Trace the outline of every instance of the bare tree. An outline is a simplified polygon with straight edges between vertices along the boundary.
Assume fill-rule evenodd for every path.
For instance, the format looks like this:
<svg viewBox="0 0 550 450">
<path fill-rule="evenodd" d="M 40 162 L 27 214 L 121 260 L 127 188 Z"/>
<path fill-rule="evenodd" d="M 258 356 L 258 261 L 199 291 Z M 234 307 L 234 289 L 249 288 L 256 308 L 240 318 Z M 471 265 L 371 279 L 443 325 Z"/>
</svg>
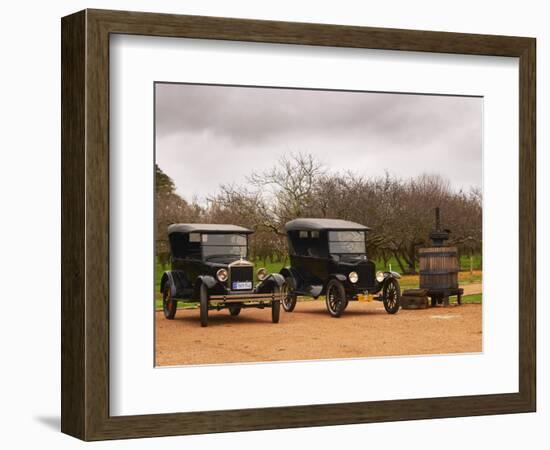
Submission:
<svg viewBox="0 0 550 450">
<path fill-rule="evenodd" d="M 207 206 L 199 206 L 196 201 L 188 203 L 176 194 L 173 181 L 157 167 L 156 216 L 157 254 L 167 253 L 166 227 L 173 222 L 192 222 L 231 223 L 245 226 L 256 231 L 250 240 L 250 250 L 253 258 L 282 260 L 286 258 L 286 237 L 282 230 L 285 223 L 298 217 L 321 217 L 346 219 L 367 225 L 373 230 L 368 233 L 367 250 L 371 258 L 381 259 L 386 265 L 391 257 L 395 258 L 402 272 L 415 272 L 418 246 L 429 245 L 429 234 L 434 226 L 433 208 L 440 206 L 444 226 L 452 230 L 450 244 L 458 246 L 460 252 L 480 253 L 482 242 L 482 195 L 480 189 L 473 189 L 469 192 L 454 192 L 448 181 L 437 175 L 425 175 L 405 180 L 394 177 L 387 173 L 378 177 L 366 178 L 351 172 L 331 173 L 312 155 L 299 153 L 283 157 L 272 167 L 262 172 L 253 173 L 248 179 L 248 185 L 221 185 L 217 193 L 208 198 Z"/>
<path fill-rule="evenodd" d="M 314 201 L 316 182 L 325 175 L 325 171 L 321 163 L 309 154 L 297 153 L 280 159 L 276 165 L 267 171 L 252 174 L 248 180 L 262 194 L 263 206 L 261 212 L 264 217 L 264 224 L 274 232 L 279 232 L 283 224 L 287 221 L 304 215 Z"/>
</svg>

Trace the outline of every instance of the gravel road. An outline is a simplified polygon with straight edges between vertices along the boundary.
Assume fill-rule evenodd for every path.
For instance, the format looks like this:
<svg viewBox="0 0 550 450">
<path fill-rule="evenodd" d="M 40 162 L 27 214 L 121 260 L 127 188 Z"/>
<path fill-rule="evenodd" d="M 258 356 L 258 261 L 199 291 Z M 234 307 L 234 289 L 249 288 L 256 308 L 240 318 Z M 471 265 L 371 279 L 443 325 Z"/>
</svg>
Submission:
<svg viewBox="0 0 550 450">
<path fill-rule="evenodd" d="M 482 305 L 472 304 L 445 307 L 440 306 L 423 310 L 401 310 L 395 315 L 388 315 L 380 302 L 363 303 L 351 302 L 341 318 L 336 319 L 329 316 L 326 310 L 324 301 L 300 301 L 292 313 L 281 312 L 281 321 L 277 324 L 271 323 L 271 310 L 246 309 L 237 317 L 230 316 L 227 310 L 210 312 L 210 322 L 208 327 L 200 328 L 198 309 L 179 309 L 174 320 L 165 319 L 162 312 L 156 312 L 156 365 L 178 365 L 298 360 L 454 353 L 482 351 Z"/>
</svg>

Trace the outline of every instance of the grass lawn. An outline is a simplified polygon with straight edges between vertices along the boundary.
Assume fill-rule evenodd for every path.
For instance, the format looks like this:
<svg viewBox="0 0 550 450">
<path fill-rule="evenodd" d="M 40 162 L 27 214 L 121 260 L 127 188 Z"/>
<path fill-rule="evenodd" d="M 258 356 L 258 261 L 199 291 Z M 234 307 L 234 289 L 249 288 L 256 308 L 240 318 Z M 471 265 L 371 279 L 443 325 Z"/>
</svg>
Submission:
<svg viewBox="0 0 550 450">
<path fill-rule="evenodd" d="M 463 296 L 461 300 L 462 300 L 462 303 L 469 304 L 481 304 L 482 302 L 482 294 L 475 294 L 473 295 Z"/>
<path fill-rule="evenodd" d="M 482 294 L 476 294 L 472 295 L 464 296 L 462 298 L 462 304 L 482 304 Z M 178 301 L 178 309 L 194 309 L 198 308 L 198 303 L 193 303 Z M 158 311 L 162 310 L 162 298 L 160 294 L 155 294 L 155 309 Z M 314 299 L 310 297 L 299 297 L 297 301 L 310 301 Z M 451 297 L 451 303 L 456 302 L 456 297 Z M 321 297 L 321 300 L 324 300 L 324 297 Z"/>
<path fill-rule="evenodd" d="M 482 279 L 481 259 L 478 255 L 473 257 L 474 269 L 470 274 L 469 257 L 461 257 L 460 265 L 462 270 L 459 274 L 459 281 L 460 285 L 480 283 Z M 169 265 L 164 267 L 158 263 L 156 264 L 155 285 L 155 301 L 156 309 L 162 309 L 162 296 L 160 293 L 160 282 L 163 272 L 169 269 Z M 262 267 L 266 268 L 269 273 L 278 273 L 283 267 L 288 265 L 289 261 L 283 262 L 277 262 L 257 260 L 255 263 L 255 269 Z M 419 284 L 419 275 L 403 275 L 400 280 L 401 290 L 408 289 L 417 288 Z M 481 303 L 481 294 L 462 297 L 465 303 Z M 190 303 L 178 302 L 178 308 L 193 308 L 197 307 L 197 303 Z M 381 261 L 375 261 L 377 270 L 382 270 L 387 269 Z M 390 261 L 392 270 L 399 271 L 399 267 L 395 260 Z"/>
<path fill-rule="evenodd" d="M 469 271 L 471 267 L 474 270 L 482 270 L 482 260 L 481 255 L 472 255 L 472 264 L 470 268 L 470 259 L 469 255 L 461 255 L 459 262 L 460 267 L 460 271 Z M 387 264 L 385 266 L 383 260 L 374 260 L 377 270 L 388 270 L 390 265 L 393 271 L 401 272 L 400 266 L 395 257 L 389 259 Z M 418 266 L 415 268 L 418 269 Z"/>
<path fill-rule="evenodd" d="M 476 283 L 480 283 L 482 279 L 482 270 L 474 270 L 471 274 L 469 271 L 465 272 L 459 272 L 458 276 L 460 285 L 472 284 Z M 419 285 L 419 275 L 403 275 L 400 281 L 401 286 L 402 290 L 406 289 L 417 288 Z"/>
<path fill-rule="evenodd" d="M 289 265 L 289 261 L 283 262 L 276 262 L 257 260 L 256 262 L 256 266 L 266 268 L 270 273 L 275 272 L 279 272 L 282 267 Z M 376 270 L 388 270 L 391 265 L 391 270 L 401 272 L 400 266 L 399 265 L 394 257 L 388 260 L 388 264 L 384 265 L 383 261 L 379 260 L 374 260 L 376 266 Z M 460 258 L 460 271 L 466 272 L 470 272 L 470 259 L 468 255 L 462 255 Z M 472 268 L 474 272 L 480 272 L 482 268 L 481 261 L 481 255 L 474 255 L 472 258 Z"/>
<path fill-rule="evenodd" d="M 179 300 L 177 309 L 194 309 L 198 308 L 198 303 L 189 303 L 180 301 Z M 156 298 L 155 301 L 155 310 L 160 311 L 162 311 L 163 308 L 162 303 L 162 298 Z"/>
</svg>

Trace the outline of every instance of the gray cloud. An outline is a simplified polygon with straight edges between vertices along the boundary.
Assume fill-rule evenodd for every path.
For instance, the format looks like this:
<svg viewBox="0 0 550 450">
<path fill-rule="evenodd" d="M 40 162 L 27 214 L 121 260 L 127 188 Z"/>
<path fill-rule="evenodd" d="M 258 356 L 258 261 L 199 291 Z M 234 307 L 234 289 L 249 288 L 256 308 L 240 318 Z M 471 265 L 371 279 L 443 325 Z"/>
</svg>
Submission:
<svg viewBox="0 0 550 450">
<path fill-rule="evenodd" d="M 482 137 L 482 98 L 379 93 L 171 84 L 156 84 L 156 158 L 161 168 L 174 179 L 179 193 L 188 199 L 197 196 L 201 199 L 217 190 L 219 183 L 244 183 L 249 172 L 269 166 L 287 152 L 308 152 L 314 154 L 331 170 L 339 171 L 348 170 L 367 176 L 381 175 L 385 169 L 396 176 L 408 177 L 426 173 L 438 173 L 447 178 L 456 189 L 481 185 Z"/>
</svg>

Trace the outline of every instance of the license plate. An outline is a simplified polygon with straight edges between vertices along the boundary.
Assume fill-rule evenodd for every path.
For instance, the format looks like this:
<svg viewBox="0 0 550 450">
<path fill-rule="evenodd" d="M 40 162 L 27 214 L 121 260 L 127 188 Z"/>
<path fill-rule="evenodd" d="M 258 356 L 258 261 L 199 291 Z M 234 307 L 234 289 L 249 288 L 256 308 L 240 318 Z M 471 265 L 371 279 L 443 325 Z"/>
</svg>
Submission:
<svg viewBox="0 0 550 450">
<path fill-rule="evenodd" d="M 232 282 L 232 290 L 248 290 L 252 289 L 252 282 L 250 281 L 240 281 L 238 282 Z"/>
<path fill-rule="evenodd" d="M 374 297 L 373 294 L 358 294 L 357 297 L 358 301 L 363 302 L 369 302 L 373 301 Z"/>
</svg>

